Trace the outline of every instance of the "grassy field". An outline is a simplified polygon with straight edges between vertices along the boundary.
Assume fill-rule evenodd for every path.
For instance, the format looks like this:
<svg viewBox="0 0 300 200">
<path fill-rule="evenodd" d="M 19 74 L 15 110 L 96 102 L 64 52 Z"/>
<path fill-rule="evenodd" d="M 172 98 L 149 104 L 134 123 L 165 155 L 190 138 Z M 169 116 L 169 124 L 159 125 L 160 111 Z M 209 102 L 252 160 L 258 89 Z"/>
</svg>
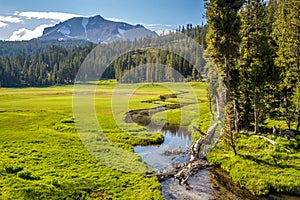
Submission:
<svg viewBox="0 0 300 200">
<path fill-rule="evenodd" d="M 72 98 L 73 86 L 59 86 L 55 87 L 43 88 L 0 89 L 0 199 L 94 199 L 98 198 L 105 199 L 161 199 L 161 187 L 156 178 L 145 178 L 145 173 L 124 172 L 120 170 L 116 170 L 100 162 L 86 149 L 79 136 L 75 127 L 72 110 Z M 149 171 L 141 161 L 138 155 L 134 154 L 132 146 L 139 144 L 143 145 L 162 142 L 163 138 L 160 133 L 147 133 L 142 126 L 135 124 L 127 124 L 123 122 L 125 115 L 122 109 L 121 101 L 124 96 L 120 95 L 115 103 L 111 103 L 112 95 L 116 84 L 113 80 L 99 83 L 95 100 L 97 117 L 104 134 L 117 147 L 129 153 L 127 159 L 132 160 Z M 161 105 L 172 104 L 178 100 L 174 99 L 165 102 L 159 101 L 159 95 L 182 92 L 185 88 L 180 84 L 176 85 L 176 92 L 156 84 L 150 84 L 145 86 L 139 85 L 127 85 L 118 89 L 118 94 L 126 94 L 131 86 L 134 90 L 128 105 L 129 109 L 144 109 L 151 108 Z M 204 83 L 193 83 L 192 86 L 200 103 L 203 115 L 208 112 Z M 187 120 L 183 124 L 188 125 L 187 121 L 201 121 L 195 118 L 194 105 L 190 104 L 184 115 Z M 195 103 L 195 99 L 191 99 L 185 94 L 178 98 L 183 102 Z M 180 123 L 178 118 L 174 119 L 172 114 L 166 120 L 171 123 Z M 209 123 L 209 119 L 200 122 L 206 127 Z M 155 116 L 155 120 L 162 120 L 160 116 Z M 147 100 L 157 100 L 152 103 Z M 175 113 L 181 112 L 173 109 Z"/>
<path fill-rule="evenodd" d="M 229 141 L 224 137 L 208 156 L 208 160 L 213 164 L 220 167 L 229 173 L 234 183 L 248 190 L 255 195 L 267 195 L 271 192 L 287 193 L 294 194 L 299 194 L 300 190 L 300 134 L 289 140 L 282 136 L 274 137 L 270 134 L 263 134 L 261 133 L 257 135 L 268 137 L 270 139 L 275 141 L 275 145 L 273 145 L 268 142 L 257 137 L 257 136 L 250 132 L 246 134 L 239 134 L 236 139 L 236 146 L 238 155 L 234 156 L 233 152 L 229 146 Z"/>
</svg>

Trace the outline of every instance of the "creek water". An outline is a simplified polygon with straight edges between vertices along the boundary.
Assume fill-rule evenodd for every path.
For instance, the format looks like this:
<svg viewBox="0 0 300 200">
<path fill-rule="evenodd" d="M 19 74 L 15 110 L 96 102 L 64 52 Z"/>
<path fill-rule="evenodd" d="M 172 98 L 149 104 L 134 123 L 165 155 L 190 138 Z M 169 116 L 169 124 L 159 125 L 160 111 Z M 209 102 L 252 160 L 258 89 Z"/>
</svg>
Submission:
<svg viewBox="0 0 300 200">
<path fill-rule="evenodd" d="M 192 143 L 192 139 L 191 135 L 186 128 L 182 128 L 179 130 L 163 130 L 162 132 L 165 138 L 164 142 L 160 145 L 154 146 L 137 146 L 134 148 L 135 152 L 141 156 L 143 161 L 145 161 L 149 167 L 158 171 L 172 168 L 177 164 L 182 163 L 189 160 L 189 155 L 186 154 L 187 146 L 190 146 Z M 209 169 L 199 170 L 201 171 L 189 178 L 189 183 L 192 189 L 187 190 L 186 186 L 179 186 L 178 181 L 173 178 L 161 182 L 162 190 L 162 194 L 165 199 L 199 199 L 203 200 L 224 199 L 230 199 L 235 200 L 246 199 L 236 195 L 217 182 L 214 177 L 212 173 Z"/>
<path fill-rule="evenodd" d="M 176 127 L 168 126 L 167 128 L 159 129 L 155 124 L 149 123 L 153 114 L 170 109 L 175 109 L 179 106 L 175 106 L 171 107 L 160 107 L 148 110 L 129 111 L 125 120 L 128 124 L 134 122 L 147 127 L 147 130 L 151 132 L 161 132 L 164 136 L 164 141 L 161 145 L 139 146 L 135 146 L 134 151 L 141 156 L 142 160 L 147 163 L 148 167 L 158 171 L 160 171 L 174 168 L 178 164 L 188 161 L 190 157 L 187 153 L 187 147 L 192 145 L 192 137 L 187 128 L 185 127 Z M 219 183 L 214 173 L 209 169 L 203 169 L 189 178 L 188 182 L 191 187 L 187 188 L 178 184 L 178 181 L 173 178 L 161 182 L 162 190 L 162 194 L 165 199 L 170 200 L 176 199 L 183 200 L 230 200 L 246 200 L 250 199 L 265 200 L 299 200 L 299 196 L 291 196 L 276 194 L 265 198 L 252 196 L 248 194 L 246 198 L 244 191 L 236 187 L 228 187 L 231 183 L 224 183 L 225 178 L 222 185 Z M 202 153 L 208 153 L 206 149 Z"/>
<path fill-rule="evenodd" d="M 191 176 L 188 182 L 192 189 L 188 189 L 184 186 L 180 186 L 177 180 L 173 178 L 161 182 L 162 190 L 162 194 L 165 199 L 170 200 L 176 199 L 183 200 L 248 200 L 252 199 L 263 200 L 299 200 L 300 196 L 292 196 L 277 194 L 269 195 L 271 196 L 265 198 L 261 197 L 249 196 L 245 197 L 242 190 L 236 191 L 232 191 L 223 185 L 219 183 L 210 169 L 204 169 Z M 172 129 L 166 130 L 159 130 L 164 134 L 165 140 L 161 145 L 145 146 L 135 146 L 134 148 L 135 152 L 141 156 L 142 160 L 146 162 L 149 167 L 158 171 L 169 169 L 175 165 L 189 160 L 189 155 L 186 154 L 187 149 L 192 143 L 192 139 L 191 135 L 186 128 L 177 129 L 173 127 Z M 148 131 L 158 131 L 152 128 Z"/>
</svg>

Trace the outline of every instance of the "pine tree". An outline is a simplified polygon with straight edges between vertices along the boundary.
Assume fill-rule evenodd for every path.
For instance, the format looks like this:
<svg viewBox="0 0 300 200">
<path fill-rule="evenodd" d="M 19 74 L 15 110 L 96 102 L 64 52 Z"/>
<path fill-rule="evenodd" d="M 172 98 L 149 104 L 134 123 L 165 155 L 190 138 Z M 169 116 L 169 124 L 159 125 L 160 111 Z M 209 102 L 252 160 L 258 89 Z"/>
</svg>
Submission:
<svg viewBox="0 0 300 200">
<path fill-rule="evenodd" d="M 243 3 L 243 0 L 230 0 L 226 1 L 220 0 L 211 0 L 206 4 L 207 12 L 206 13 L 209 29 L 207 37 L 208 45 L 208 51 L 210 55 L 213 59 L 219 70 L 222 76 L 224 76 L 224 81 L 226 89 L 226 100 L 228 104 L 227 109 L 226 132 L 230 137 L 231 142 L 231 146 L 235 154 L 237 154 L 235 147 L 233 134 L 232 127 L 232 118 L 230 114 L 232 113 L 230 104 L 231 100 L 231 84 L 230 84 L 232 64 L 237 54 L 240 40 L 238 33 L 240 29 L 240 19 L 238 13 Z"/>
<path fill-rule="evenodd" d="M 273 37 L 276 42 L 278 46 L 277 53 L 277 57 L 275 61 L 276 65 L 281 68 L 281 81 L 280 88 L 282 104 L 282 111 L 288 126 L 290 130 L 291 124 L 294 119 L 294 113 L 297 112 L 294 108 L 293 101 L 292 99 L 299 81 L 300 67 L 300 2 L 297 0 L 278 0 L 278 7 L 276 13 L 276 17 L 275 21 L 273 25 Z"/>
<path fill-rule="evenodd" d="M 253 104 L 254 133 L 259 133 L 259 126 L 260 111 L 263 106 L 260 102 L 263 95 L 265 86 L 272 81 L 274 72 L 272 53 L 269 34 L 268 35 L 267 13 L 266 4 L 261 0 L 248 0 L 242 12 L 242 27 L 241 32 L 242 40 L 240 50 L 239 68 L 240 73 L 239 84 L 240 95 L 243 97 L 242 104 L 245 104 L 244 108 L 249 109 L 249 95 L 253 100 Z M 247 114 L 252 113 L 250 110 L 244 110 L 243 113 Z M 242 118 L 247 118 L 250 116 L 243 115 Z"/>
</svg>

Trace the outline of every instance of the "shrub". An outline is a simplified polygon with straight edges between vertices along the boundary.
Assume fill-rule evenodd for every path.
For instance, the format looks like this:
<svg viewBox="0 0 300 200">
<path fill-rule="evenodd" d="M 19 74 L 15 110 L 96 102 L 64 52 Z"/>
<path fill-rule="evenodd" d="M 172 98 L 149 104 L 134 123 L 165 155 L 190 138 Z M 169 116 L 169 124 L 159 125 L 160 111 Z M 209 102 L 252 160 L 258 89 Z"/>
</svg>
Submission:
<svg viewBox="0 0 300 200">
<path fill-rule="evenodd" d="M 4 168 L 6 172 L 10 174 L 14 174 L 18 173 L 18 172 L 23 170 L 23 167 L 19 166 L 5 166 Z"/>
<path fill-rule="evenodd" d="M 40 177 L 34 175 L 33 176 L 31 172 L 25 171 L 20 172 L 18 173 L 18 177 L 19 177 L 25 180 L 40 180 Z"/>
</svg>

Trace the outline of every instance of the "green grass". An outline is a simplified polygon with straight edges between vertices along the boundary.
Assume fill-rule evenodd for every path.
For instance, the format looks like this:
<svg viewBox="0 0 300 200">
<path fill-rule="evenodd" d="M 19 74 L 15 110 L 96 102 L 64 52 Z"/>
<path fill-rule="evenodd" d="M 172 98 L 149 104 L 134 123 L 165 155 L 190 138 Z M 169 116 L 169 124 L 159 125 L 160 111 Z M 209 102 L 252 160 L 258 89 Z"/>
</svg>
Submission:
<svg viewBox="0 0 300 200">
<path fill-rule="evenodd" d="M 192 126 L 200 127 L 204 132 L 211 125 L 209 108 L 206 96 L 206 87 L 204 83 L 191 83 L 192 93 L 182 93 L 188 90 L 183 83 L 146 84 L 134 84 L 118 85 L 115 90 L 116 82 L 109 80 L 100 82 L 98 86 L 95 100 L 97 119 L 103 131 L 103 135 L 113 144 L 102 142 L 92 142 L 90 148 L 84 145 L 76 130 L 74 117 L 72 111 L 72 98 L 73 86 L 61 86 L 45 88 L 0 89 L 0 199 L 161 199 L 161 186 L 156 178 L 145 178 L 145 173 L 150 171 L 137 155 L 133 153 L 133 145 L 144 145 L 160 143 L 164 140 L 161 134 L 147 132 L 145 128 L 134 123 L 128 124 L 124 122 L 126 111 L 178 104 L 184 105 L 183 109 L 176 109 L 158 113 L 153 116 L 154 122 L 188 126 L 192 133 Z M 250 134 L 238 136 L 237 143 L 238 156 L 234 156 L 224 137 L 208 156 L 209 161 L 227 171 L 235 183 L 257 195 L 267 195 L 270 191 L 285 192 L 300 192 L 300 138 L 288 140 L 282 137 L 274 138 L 269 135 L 264 135 L 274 140 L 278 143 L 274 146 Z M 275 124 L 281 124 L 279 128 L 285 128 L 284 122 L 269 120 L 264 124 L 264 128 L 271 128 Z M 98 134 L 97 130 L 92 127 L 82 134 L 88 138 Z M 171 98 L 161 102 L 159 95 L 178 94 L 177 98 Z M 106 153 L 97 153 L 91 154 L 87 149 L 106 150 Z M 121 170 L 125 167 L 134 169 L 137 173 Z M 199 133 L 193 132 L 193 139 L 199 138 Z M 289 149 L 291 153 L 287 153 L 285 149 Z M 129 90 L 133 93 L 128 95 Z"/>
<path fill-rule="evenodd" d="M 241 135 L 237 140 L 237 149 L 238 155 L 234 156 L 231 149 L 227 146 L 228 142 L 223 138 L 218 145 L 208 156 L 208 160 L 212 163 L 226 170 L 232 178 L 233 182 L 237 184 L 242 188 L 247 189 L 255 195 L 266 195 L 273 191 L 289 193 L 296 193 L 300 191 L 300 137 L 298 136 L 294 139 L 288 140 L 282 137 L 273 138 L 270 134 L 263 135 L 273 140 L 277 143 L 273 145 L 252 135 L 249 136 L 245 135 Z M 289 154 L 285 149 L 292 151 Z"/>
<path fill-rule="evenodd" d="M 107 81 L 99 83 L 95 100 L 97 117 L 103 131 L 104 136 L 114 143 L 114 146 L 99 142 L 91 143 L 101 150 L 106 149 L 112 154 L 99 154 L 107 157 L 97 159 L 89 152 L 77 133 L 75 126 L 76 119 L 73 118 L 72 109 L 72 86 L 61 86 L 45 88 L 0 89 L 0 199 L 138 199 L 161 199 L 161 186 L 156 178 L 145 178 L 145 173 L 149 171 L 138 155 L 134 154 L 132 145 L 144 145 L 162 142 L 163 136 L 159 133 L 150 133 L 145 131 L 144 127 L 134 124 L 124 124 L 124 112 L 122 102 L 124 95 L 131 89 L 137 88 L 129 100 L 129 109 L 146 109 L 174 103 L 176 100 L 164 102 L 159 101 L 159 95 L 181 92 L 186 89 L 179 82 L 176 86 L 176 90 L 171 90 L 158 84 L 140 85 L 124 85 L 116 90 L 120 95 L 112 106 L 111 100 L 116 81 Z M 124 165 L 136 166 L 143 169 L 144 173 L 124 172 L 107 165 L 106 160 L 118 162 L 122 159 Z M 205 89 L 204 83 L 194 83 L 193 87 L 199 99 L 204 99 L 203 93 Z M 181 100 L 189 103 L 194 103 L 192 98 L 184 94 Z M 91 130 L 85 130 L 91 136 L 97 134 L 91 126 Z M 112 157 L 120 151 L 124 152 L 124 156 Z M 188 119 L 193 120 L 193 114 L 187 115 Z M 187 112 L 193 112 L 192 104 L 191 105 Z M 147 100 L 158 100 L 151 103 Z"/>
<path fill-rule="evenodd" d="M 207 99 L 207 92 L 205 83 L 194 82 L 190 84 L 192 88 L 193 92 L 187 93 L 181 93 L 175 98 L 171 98 L 166 101 L 166 103 L 175 104 L 180 104 L 184 107 L 180 108 L 157 113 L 153 115 L 153 121 L 157 124 L 161 124 L 166 123 L 170 125 L 174 125 L 187 126 L 193 137 L 193 140 L 197 140 L 201 136 L 199 132 L 195 132 L 192 127 L 194 126 L 199 128 L 203 131 L 206 131 L 212 123 L 211 122 L 211 115 L 209 109 L 209 103 Z M 172 86 L 177 88 L 178 92 L 185 91 L 183 87 L 179 84 L 180 85 Z"/>
</svg>

